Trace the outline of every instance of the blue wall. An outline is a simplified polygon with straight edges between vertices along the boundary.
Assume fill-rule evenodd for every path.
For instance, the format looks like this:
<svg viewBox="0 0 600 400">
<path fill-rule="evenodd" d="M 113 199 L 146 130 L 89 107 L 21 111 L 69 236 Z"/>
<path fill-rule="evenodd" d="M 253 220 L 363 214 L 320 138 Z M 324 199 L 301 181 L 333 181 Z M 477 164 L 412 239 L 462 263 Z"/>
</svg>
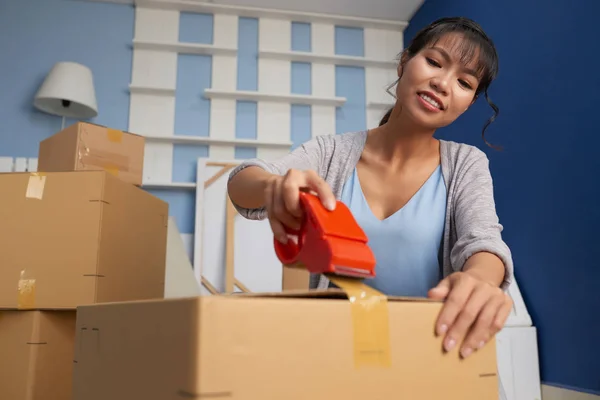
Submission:
<svg viewBox="0 0 600 400">
<path fill-rule="evenodd" d="M 61 129 L 61 118 L 40 112 L 33 108 L 33 98 L 46 75 L 55 63 L 61 61 L 72 61 L 82 63 L 93 70 L 99 115 L 90 121 L 124 130 L 128 128 L 129 102 L 128 86 L 130 81 L 132 60 L 131 44 L 134 26 L 134 10 L 131 6 L 103 3 L 92 3 L 70 0 L 2 0 L 0 4 L 0 74 L 2 81 L 0 92 L 0 156 L 37 157 L 39 142 Z"/>
<path fill-rule="evenodd" d="M 480 137 L 480 129 L 492 112 L 482 99 L 452 126 L 440 131 L 439 137 L 475 144 L 486 150 L 490 158 L 499 215 L 505 227 L 504 235 L 514 254 L 517 278 L 535 325 L 538 329 L 542 378 L 545 383 L 599 393 L 600 389 L 600 297 L 598 290 L 600 271 L 598 257 L 594 250 L 600 240 L 600 209 L 597 204 L 600 197 L 600 158 L 597 154 L 600 138 L 596 121 L 600 80 L 596 67 L 600 61 L 596 25 L 600 2 L 559 0 L 545 3 L 533 2 L 474 0 L 427 0 L 411 21 L 405 35 L 406 45 L 419 29 L 438 17 L 460 15 L 472 18 L 480 23 L 496 43 L 500 58 L 500 75 L 490 90 L 491 99 L 500 107 L 500 116 L 488 130 L 488 140 L 505 147 L 502 152 L 486 149 Z"/>
</svg>

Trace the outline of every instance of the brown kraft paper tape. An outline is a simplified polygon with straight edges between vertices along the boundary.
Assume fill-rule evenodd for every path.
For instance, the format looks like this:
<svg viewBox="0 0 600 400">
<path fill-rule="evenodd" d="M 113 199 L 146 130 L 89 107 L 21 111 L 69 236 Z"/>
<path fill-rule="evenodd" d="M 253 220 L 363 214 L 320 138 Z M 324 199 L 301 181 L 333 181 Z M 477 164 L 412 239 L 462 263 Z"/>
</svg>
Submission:
<svg viewBox="0 0 600 400">
<path fill-rule="evenodd" d="M 114 175 L 117 176 L 120 171 L 125 172 L 129 172 L 130 168 L 129 169 L 130 160 L 128 156 L 118 154 L 99 150 L 91 149 L 84 145 L 84 150 L 79 152 L 78 157 L 80 163 L 84 166 L 93 166 L 101 168 Z"/>
<path fill-rule="evenodd" d="M 19 309 L 31 309 L 35 308 L 35 302 L 36 280 L 30 276 L 30 275 L 26 270 L 22 270 L 20 274 L 20 278 L 18 282 L 17 307 Z"/>
<path fill-rule="evenodd" d="M 354 355 L 355 367 L 376 367 L 391 368 L 391 354 L 388 305 L 387 296 L 368 286 L 359 279 L 328 275 L 329 280 L 345 292 L 350 302 L 353 327 L 354 343 Z"/>
<path fill-rule="evenodd" d="M 46 181 L 46 175 L 43 173 L 32 173 L 29 177 L 28 183 L 25 196 L 27 198 L 42 200 Z"/>
<path fill-rule="evenodd" d="M 112 142 L 121 143 L 123 135 L 123 132 L 119 130 L 108 128 L 107 129 L 107 134 L 108 140 Z"/>
</svg>

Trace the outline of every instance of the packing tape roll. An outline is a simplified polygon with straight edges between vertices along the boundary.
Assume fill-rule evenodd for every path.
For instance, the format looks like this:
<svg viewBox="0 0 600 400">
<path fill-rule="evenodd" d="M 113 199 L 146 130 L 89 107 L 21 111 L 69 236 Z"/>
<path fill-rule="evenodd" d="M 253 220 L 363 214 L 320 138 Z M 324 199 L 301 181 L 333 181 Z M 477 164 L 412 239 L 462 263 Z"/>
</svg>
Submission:
<svg viewBox="0 0 600 400">
<path fill-rule="evenodd" d="M 350 301 L 353 327 L 354 343 L 354 355 L 355 367 L 378 367 L 391 368 L 391 353 L 390 338 L 389 317 L 387 296 L 372 288 L 357 279 L 328 275 L 329 280 L 345 292 Z"/>
<path fill-rule="evenodd" d="M 32 173 L 29 177 L 29 179 L 26 191 L 26 198 L 29 198 L 42 200 L 46 181 L 46 175 L 42 173 Z"/>
<path fill-rule="evenodd" d="M 107 135 L 108 139 L 112 142 L 121 143 L 123 135 L 123 132 L 119 130 L 108 128 L 107 129 Z"/>
<path fill-rule="evenodd" d="M 20 274 L 20 278 L 18 283 L 17 309 L 31 309 L 35 308 L 36 279 L 30 277 L 26 270 L 22 270 Z"/>
</svg>

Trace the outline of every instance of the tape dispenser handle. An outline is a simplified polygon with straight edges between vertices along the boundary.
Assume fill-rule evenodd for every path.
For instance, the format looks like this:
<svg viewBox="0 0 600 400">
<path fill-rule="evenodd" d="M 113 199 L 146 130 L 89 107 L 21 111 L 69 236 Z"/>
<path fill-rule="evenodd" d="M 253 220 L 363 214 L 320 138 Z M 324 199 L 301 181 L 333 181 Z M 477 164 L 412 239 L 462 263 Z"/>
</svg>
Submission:
<svg viewBox="0 0 600 400">
<path fill-rule="evenodd" d="M 300 229 L 296 230 L 284 225 L 284 229 L 288 237 L 287 243 L 283 244 L 274 237 L 274 246 L 275 252 L 280 261 L 285 265 L 295 264 L 298 260 L 299 255 L 303 245 L 305 231 L 307 218 L 307 202 L 305 197 L 310 195 L 304 192 L 300 192 L 300 205 L 303 210 L 303 216 Z"/>
</svg>

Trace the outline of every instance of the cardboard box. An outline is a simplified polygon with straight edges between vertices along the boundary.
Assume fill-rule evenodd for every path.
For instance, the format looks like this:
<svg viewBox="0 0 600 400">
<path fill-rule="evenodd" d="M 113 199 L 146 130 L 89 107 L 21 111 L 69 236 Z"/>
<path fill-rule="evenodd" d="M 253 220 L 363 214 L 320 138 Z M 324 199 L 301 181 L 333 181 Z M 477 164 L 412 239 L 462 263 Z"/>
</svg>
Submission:
<svg viewBox="0 0 600 400">
<path fill-rule="evenodd" d="M 162 298 L 164 293 L 168 204 L 154 196 L 103 171 L 81 171 L 75 172 L 31 173 L 0 173 L 0 301 L 0 308 L 11 309 L 73 309 L 80 305 L 101 302 Z"/>
<path fill-rule="evenodd" d="M 0 311 L 0 352 L 2 360 L 0 364 L 0 399 L 27 400 L 70 400 L 72 395 L 72 375 L 75 337 L 76 311 Z"/>
<path fill-rule="evenodd" d="M 125 181 L 138 186 L 142 184 L 145 139 L 141 136 L 85 122 L 77 122 L 41 142 L 39 147 L 38 172 L 54 172 L 100 170 L 105 170 Z"/>
<path fill-rule="evenodd" d="M 363 366 L 355 364 L 354 322 L 351 304 L 342 292 L 331 291 L 264 295 L 225 295 L 86 306 L 78 308 L 78 314 L 74 374 L 74 400 L 106 400 L 204 398 L 314 400 L 416 399 L 439 400 L 490 400 L 498 397 L 498 382 L 494 341 L 467 359 L 461 359 L 456 349 L 447 354 L 442 351 L 442 339 L 434 335 L 434 324 L 442 304 L 437 302 L 390 299 L 388 304 L 391 365 Z"/>
<path fill-rule="evenodd" d="M 310 286 L 310 273 L 305 268 L 282 266 L 282 291 L 299 290 L 308 290 Z"/>
</svg>

